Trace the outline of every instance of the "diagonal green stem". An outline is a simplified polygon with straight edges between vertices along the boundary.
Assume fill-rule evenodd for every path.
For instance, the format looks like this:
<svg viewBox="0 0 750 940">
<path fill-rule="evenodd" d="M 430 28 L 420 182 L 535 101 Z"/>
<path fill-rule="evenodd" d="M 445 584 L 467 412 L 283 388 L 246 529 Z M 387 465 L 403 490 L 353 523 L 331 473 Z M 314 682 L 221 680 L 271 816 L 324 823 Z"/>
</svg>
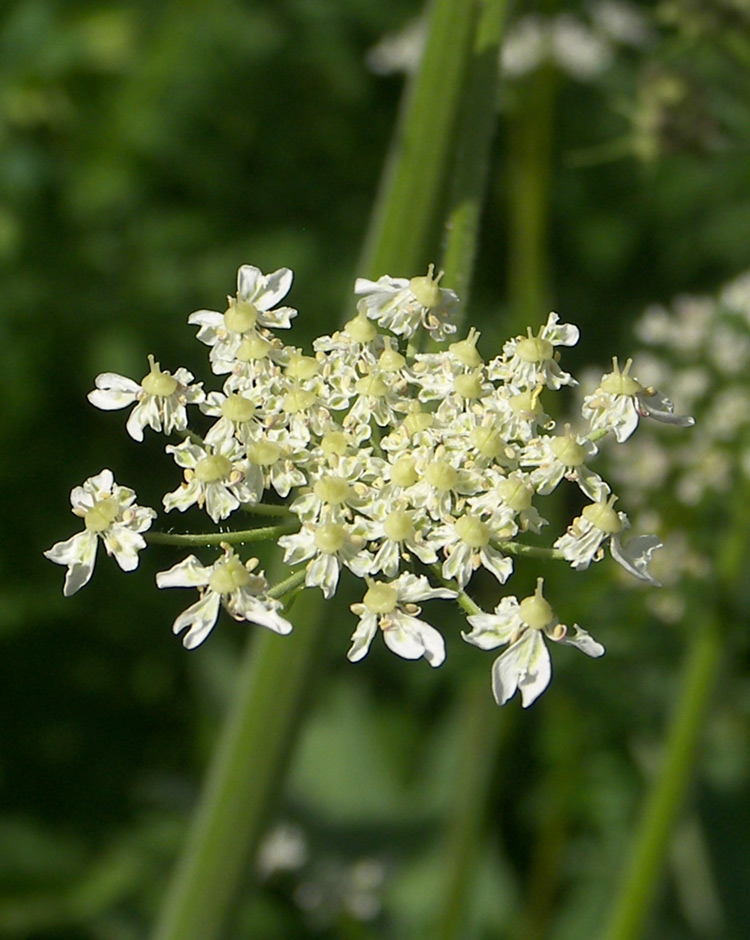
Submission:
<svg viewBox="0 0 750 940">
<path fill-rule="evenodd" d="M 420 67 L 407 89 L 360 262 L 360 273 L 374 277 L 385 274 L 410 276 L 424 269 L 435 251 L 444 192 L 456 145 L 457 116 L 465 103 L 466 74 L 470 63 L 473 31 L 478 9 L 478 0 L 432 0 L 427 17 L 427 37 Z"/>
<path fill-rule="evenodd" d="M 219 936 L 244 871 L 271 816 L 271 808 L 276 800 L 293 737 L 292 730 L 299 724 L 302 701 L 319 643 L 321 630 L 326 621 L 319 615 L 322 598 L 318 592 L 309 592 L 303 617 L 299 609 L 294 611 L 295 629 L 292 637 L 281 637 L 269 631 L 259 632 L 249 646 L 237 676 L 236 696 L 220 736 L 192 823 L 187 842 L 168 891 L 153 935 L 155 940 L 210 940 Z"/>
<path fill-rule="evenodd" d="M 667 739 L 663 765 L 646 802 L 621 887 L 612 908 L 608 925 L 602 935 L 602 940 L 638 940 L 643 934 L 644 925 L 655 893 L 674 826 L 679 816 L 692 775 L 694 760 L 716 676 L 722 644 L 720 631 L 714 619 L 708 618 L 691 643 L 684 668 L 681 692 L 675 707 Z"/>
<path fill-rule="evenodd" d="M 481 210 L 484 200 L 489 170 L 491 145 L 497 119 L 500 49 L 507 9 L 506 0 L 483 0 L 473 46 L 472 60 L 467 79 L 467 92 L 458 130 L 459 145 L 452 179 L 451 198 L 446 227 L 447 236 L 442 265 L 446 281 L 459 295 L 466 309 L 478 239 Z"/>
</svg>

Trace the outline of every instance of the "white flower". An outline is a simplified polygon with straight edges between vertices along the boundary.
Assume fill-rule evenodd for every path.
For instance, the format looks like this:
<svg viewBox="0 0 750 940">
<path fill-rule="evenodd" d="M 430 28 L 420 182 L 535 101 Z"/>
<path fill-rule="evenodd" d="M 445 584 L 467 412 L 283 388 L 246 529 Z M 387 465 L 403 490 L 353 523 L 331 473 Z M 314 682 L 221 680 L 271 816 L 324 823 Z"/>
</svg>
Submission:
<svg viewBox="0 0 750 940">
<path fill-rule="evenodd" d="M 533 390 L 544 384 L 555 391 L 564 385 L 576 386 L 578 382 L 569 374 L 563 371 L 558 364 L 558 355 L 555 351 L 556 346 L 574 346 L 578 341 L 581 332 L 575 325 L 559 323 L 559 316 L 551 311 L 545 325 L 540 328 L 535 337 L 528 327 L 527 337 L 519 336 L 505 343 L 502 356 L 490 362 L 488 372 L 490 378 L 502 380 L 515 389 Z"/>
<path fill-rule="evenodd" d="M 444 339 L 446 334 L 455 333 L 456 326 L 448 320 L 457 309 L 459 300 L 454 291 L 437 286 L 443 272 L 433 277 L 434 265 L 429 265 L 427 275 L 410 278 L 394 278 L 384 275 L 376 282 L 363 278 L 358 278 L 355 283 L 355 294 L 364 297 L 360 303 L 369 317 L 394 333 L 408 338 L 412 337 L 420 326 L 429 331 L 437 339 Z"/>
<path fill-rule="evenodd" d="M 457 518 L 434 529 L 428 539 L 428 544 L 441 549 L 446 558 L 442 565 L 443 579 L 455 581 L 461 589 L 465 588 L 475 571 L 481 566 L 490 571 L 501 584 L 505 583 L 513 571 L 513 561 L 489 543 L 494 534 L 492 526 L 470 512 L 466 511 Z"/>
<path fill-rule="evenodd" d="M 193 375 L 187 369 L 179 368 L 173 375 L 160 369 L 152 355 L 148 355 L 150 370 L 139 385 L 133 380 L 115 373 L 103 373 L 95 378 L 96 389 L 88 394 L 88 400 L 95 406 L 103 410 L 116 410 L 137 402 L 126 423 L 126 429 L 133 439 L 140 442 L 144 438 L 143 430 L 147 426 L 158 432 L 170 433 L 186 429 L 188 423 L 186 405 L 203 402 L 205 396 L 200 382 L 191 386 Z"/>
<path fill-rule="evenodd" d="M 542 594 L 543 579 L 539 577 L 535 593 L 519 602 L 515 596 L 503 597 L 493 614 L 483 613 L 469 616 L 468 621 L 473 628 L 471 633 L 461 633 L 466 641 L 482 649 L 489 650 L 508 643 L 508 648 L 494 661 L 492 669 L 492 690 L 497 703 L 502 706 L 519 690 L 524 708 L 532 704 L 547 687 L 551 678 L 551 660 L 543 638 L 576 647 L 590 657 L 600 657 L 605 653 L 604 648 L 576 624 L 574 637 L 567 636 L 568 628 L 559 622 L 551 607 Z"/>
<path fill-rule="evenodd" d="M 222 605 L 235 620 L 253 622 L 281 634 L 289 634 L 293 626 L 277 612 L 283 607 L 279 601 L 268 596 L 268 583 L 262 573 L 253 574 L 259 563 L 258 558 L 251 558 L 244 565 L 231 547 L 224 543 L 224 553 L 213 565 L 203 566 L 193 554 L 167 571 L 157 573 L 156 581 L 158 588 L 179 587 L 197 587 L 201 598 L 176 618 L 172 629 L 176 635 L 187 629 L 182 642 L 187 649 L 193 649 L 204 641 L 214 626 Z"/>
<path fill-rule="evenodd" d="M 369 572 L 373 557 L 363 548 L 365 541 L 360 525 L 354 527 L 330 521 L 321 524 L 305 523 L 297 533 L 280 537 L 277 544 L 285 550 L 284 563 L 292 566 L 309 559 L 306 569 L 305 586 L 310 587 L 319 587 L 327 600 L 333 597 L 337 588 L 342 564 L 349 568 L 358 578 Z"/>
<path fill-rule="evenodd" d="M 172 454 L 177 464 L 185 469 L 185 482 L 175 491 L 164 496 L 163 502 L 166 512 L 176 508 L 182 513 L 195 504 L 205 509 L 212 520 L 217 523 L 226 518 L 243 503 L 256 503 L 263 495 L 247 483 L 246 476 L 247 461 L 244 456 L 245 450 L 235 438 L 226 438 L 214 447 L 204 447 L 187 439 L 178 445 L 167 445 L 166 451 Z"/>
<path fill-rule="evenodd" d="M 663 394 L 652 388 L 646 388 L 636 379 L 629 374 L 633 359 L 626 360 L 624 368 L 620 370 L 617 357 L 613 357 L 613 372 L 605 375 L 596 391 L 583 399 L 582 414 L 589 421 L 592 430 L 611 430 L 619 443 L 626 441 L 636 429 L 640 417 L 650 417 L 660 422 L 690 428 L 696 423 L 693 417 L 675 414 L 673 403 Z"/>
<path fill-rule="evenodd" d="M 209 356 L 214 374 L 230 373 L 239 354 L 240 361 L 250 361 L 252 350 L 243 350 L 241 345 L 268 347 L 268 338 L 259 328 L 289 328 L 291 319 L 297 315 L 297 311 L 289 307 L 274 307 L 287 294 L 291 286 L 293 275 L 291 269 L 283 268 L 265 276 L 258 268 L 251 265 L 242 265 L 238 271 L 236 296 L 228 298 L 228 307 L 224 313 L 205 310 L 196 311 L 189 316 L 188 323 L 200 326 L 196 337 L 211 348 Z"/>
<path fill-rule="evenodd" d="M 84 520 L 85 530 L 65 541 L 57 543 L 43 555 L 57 564 L 68 566 L 63 590 L 64 596 L 70 596 L 84 586 L 92 576 L 99 539 L 103 542 L 107 554 L 113 556 L 122 570 L 132 572 L 138 565 L 138 552 L 147 545 L 141 534 L 149 528 L 157 513 L 153 509 L 136 506 L 134 490 L 114 484 L 113 472 L 105 468 L 99 474 L 88 479 L 80 486 L 74 488 L 70 495 L 73 513 Z"/>
<path fill-rule="evenodd" d="M 404 573 L 395 581 L 383 582 L 367 579 L 368 589 L 361 603 L 351 605 L 351 610 L 361 618 L 352 637 L 352 645 L 347 655 L 350 661 L 357 662 L 367 654 L 372 640 L 379 627 L 382 632 L 384 640 L 389 649 L 405 659 L 416 660 L 423 656 L 431 666 L 438 667 L 445 659 L 445 646 L 443 638 L 437 630 L 417 617 L 422 611 L 414 602 L 437 598 L 455 598 L 458 592 L 445 588 L 433 588 L 426 577 Z"/>
<path fill-rule="evenodd" d="M 609 486 L 597 473 L 586 466 L 585 461 L 596 456 L 598 449 L 594 443 L 585 437 L 573 434 L 570 429 L 570 425 L 565 425 L 565 435 L 553 436 L 545 435 L 533 440 L 524 448 L 522 461 L 525 466 L 534 466 L 530 479 L 538 494 L 546 495 L 552 492 L 563 478 L 576 482 L 584 494 L 593 500 L 597 500 L 603 495 L 609 493 Z"/>
<path fill-rule="evenodd" d="M 603 495 L 600 500 L 584 507 L 581 514 L 555 542 L 553 547 L 559 550 L 575 570 L 586 570 L 591 562 L 600 560 L 602 556 L 601 546 L 608 538 L 612 557 L 632 575 L 655 586 L 661 586 L 649 573 L 648 566 L 651 556 L 663 543 L 654 535 L 641 536 L 631 539 L 625 547 L 621 543 L 621 533 L 630 525 L 626 515 L 613 509 L 617 497 Z"/>
</svg>

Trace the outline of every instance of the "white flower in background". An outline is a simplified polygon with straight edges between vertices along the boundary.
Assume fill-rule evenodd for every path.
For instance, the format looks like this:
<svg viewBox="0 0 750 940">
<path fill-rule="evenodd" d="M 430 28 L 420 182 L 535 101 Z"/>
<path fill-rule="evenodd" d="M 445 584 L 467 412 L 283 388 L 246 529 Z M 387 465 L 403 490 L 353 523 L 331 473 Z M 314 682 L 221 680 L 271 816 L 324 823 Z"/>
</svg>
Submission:
<svg viewBox="0 0 750 940">
<path fill-rule="evenodd" d="M 633 359 L 626 360 L 624 368 L 620 370 L 617 357 L 613 357 L 613 372 L 604 375 L 597 390 L 584 398 L 582 413 L 585 419 L 589 421 L 592 431 L 611 430 L 619 443 L 626 441 L 635 430 L 641 417 L 649 417 L 660 422 L 683 427 L 691 427 L 696 423 L 693 417 L 675 414 L 673 403 L 663 394 L 652 388 L 646 388 L 636 379 L 629 374 Z"/>
<path fill-rule="evenodd" d="M 182 642 L 187 649 L 193 649 L 205 640 L 215 624 L 222 605 L 235 620 L 255 623 L 281 634 L 291 633 L 292 625 L 278 613 L 283 604 L 267 595 L 268 583 L 262 572 L 253 573 L 259 564 L 258 558 L 252 558 L 243 564 L 230 545 L 223 544 L 224 554 L 212 565 L 204 566 L 193 554 L 166 571 L 157 573 L 156 580 L 158 588 L 181 587 L 196 587 L 200 593 L 200 599 L 175 618 L 172 631 L 177 635 L 187 629 Z"/>
<path fill-rule="evenodd" d="M 578 326 L 560 323 L 558 314 L 551 312 L 545 325 L 534 336 L 529 326 L 526 336 L 519 336 L 506 342 L 503 348 L 503 355 L 490 362 L 488 369 L 489 377 L 494 380 L 501 380 L 516 390 L 533 390 L 541 386 L 556 390 L 565 385 L 575 386 L 579 383 L 568 373 L 563 371 L 558 364 L 559 355 L 555 350 L 555 346 L 574 346 L 581 336 Z"/>
<path fill-rule="evenodd" d="M 258 501 L 260 495 L 246 481 L 247 462 L 244 447 L 233 437 L 221 441 L 216 447 L 202 446 L 188 439 L 178 445 L 168 445 L 165 450 L 174 456 L 175 462 L 185 469 L 185 481 L 178 489 L 164 496 L 163 502 L 166 512 L 176 508 L 182 512 L 194 505 L 204 508 L 215 524 L 226 518 L 243 503 L 253 503 Z"/>
<path fill-rule="evenodd" d="M 431 666 L 438 667 L 445 660 L 445 645 L 442 635 L 433 627 L 418 618 L 421 608 L 414 602 L 437 598 L 451 599 L 458 596 L 456 591 L 445 588 L 433 588 L 426 577 L 404 573 L 397 580 L 390 582 L 373 581 L 367 577 L 368 589 L 361 603 L 351 605 L 351 611 L 361 618 L 352 637 L 352 645 L 347 655 L 350 661 L 357 662 L 365 656 L 378 629 L 382 631 L 384 640 L 389 649 L 405 659 L 415 660 L 424 657 Z"/>
<path fill-rule="evenodd" d="M 166 371 L 162 371 L 153 356 L 148 355 L 150 371 L 139 384 L 133 380 L 115 373 L 102 373 L 95 378 L 96 389 L 90 392 L 87 397 L 94 406 L 104 410 L 117 410 L 137 402 L 125 425 L 129 435 L 140 443 L 143 439 L 145 426 L 166 434 L 187 429 L 188 423 L 186 405 L 200 403 L 205 399 L 202 383 L 192 384 L 193 376 L 187 369 L 179 368 L 173 375 Z"/>
<path fill-rule="evenodd" d="M 238 271 L 236 296 L 228 298 L 228 307 L 224 313 L 200 309 L 189 316 L 188 323 L 200 326 L 196 337 L 211 348 L 209 356 L 214 374 L 231 373 L 242 342 L 268 345 L 269 337 L 264 335 L 262 328 L 270 329 L 289 328 L 291 319 L 297 315 L 297 311 L 290 307 L 274 307 L 278 302 L 285 297 L 291 287 L 293 276 L 291 269 L 283 268 L 265 276 L 258 268 L 251 265 L 242 265 Z M 243 354 L 240 361 L 249 361 Z"/>
<path fill-rule="evenodd" d="M 591 657 L 600 657 L 605 653 L 604 647 L 578 626 L 574 625 L 575 635 L 568 637 L 568 628 L 559 622 L 551 607 L 542 594 L 543 578 L 538 578 L 536 592 L 520 601 L 514 596 L 505 596 L 491 614 L 483 613 L 469 616 L 468 621 L 472 627 L 472 633 L 461 633 L 464 640 L 482 649 L 489 650 L 508 644 L 508 648 L 494 661 L 492 669 L 492 690 L 497 703 L 502 706 L 519 690 L 524 708 L 532 704 L 547 687 L 551 678 L 551 661 L 544 639 L 575 647 Z"/>
<path fill-rule="evenodd" d="M 132 489 L 115 484 L 112 471 L 105 469 L 72 490 L 70 496 L 73 513 L 84 520 L 84 530 L 66 541 L 57 543 L 43 554 L 50 560 L 68 567 L 63 590 L 64 596 L 70 596 L 89 582 L 93 572 L 99 538 L 103 543 L 107 554 L 113 556 L 122 570 L 132 572 L 138 565 L 138 552 L 147 546 L 141 533 L 149 529 L 156 513 L 153 509 L 137 506 L 135 502 L 136 495 Z"/>
<path fill-rule="evenodd" d="M 433 278 L 434 265 L 430 264 L 427 275 L 410 278 L 395 278 L 385 275 L 376 282 L 363 278 L 358 278 L 355 283 L 355 294 L 363 296 L 360 303 L 369 317 L 397 335 L 410 339 L 421 325 L 437 339 L 444 339 L 446 334 L 454 333 L 456 328 L 449 318 L 458 310 L 459 300 L 454 291 L 438 287 L 442 272 Z"/>
<path fill-rule="evenodd" d="M 584 507 L 581 515 L 574 520 L 565 533 L 556 540 L 553 547 L 559 550 L 575 570 L 586 570 L 591 563 L 602 558 L 602 545 L 608 539 L 612 557 L 633 576 L 656 586 L 661 586 L 649 573 L 648 566 L 653 552 L 664 545 L 655 535 L 636 536 L 623 546 L 620 534 L 630 525 L 625 513 L 616 511 L 613 507 L 617 497 L 613 495 L 608 498 L 603 495 L 600 500 Z"/>
</svg>

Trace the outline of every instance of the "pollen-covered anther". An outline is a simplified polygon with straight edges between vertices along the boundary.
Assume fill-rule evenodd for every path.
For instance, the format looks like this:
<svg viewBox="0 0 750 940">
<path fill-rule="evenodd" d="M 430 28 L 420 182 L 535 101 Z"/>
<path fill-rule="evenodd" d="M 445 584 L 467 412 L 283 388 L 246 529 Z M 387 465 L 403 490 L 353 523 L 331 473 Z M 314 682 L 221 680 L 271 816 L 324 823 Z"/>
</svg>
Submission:
<svg viewBox="0 0 750 940">
<path fill-rule="evenodd" d="M 582 516 L 592 525 L 609 535 L 615 535 L 622 531 L 623 524 L 617 512 L 613 507 L 617 497 L 613 494 L 606 502 L 600 501 L 586 506 L 582 511 Z"/>
<path fill-rule="evenodd" d="M 96 501 L 92 507 L 85 512 L 84 519 L 85 526 L 88 531 L 96 533 L 106 531 L 118 516 L 119 508 L 117 501 L 110 497 Z"/>
<path fill-rule="evenodd" d="M 172 395 L 177 390 L 179 383 L 176 379 L 167 372 L 162 371 L 158 362 L 155 362 L 153 355 L 149 355 L 148 358 L 150 369 L 149 373 L 142 379 L 141 386 L 143 391 L 150 395 L 167 398 Z"/>
<path fill-rule="evenodd" d="M 474 516 L 467 513 L 459 518 L 455 524 L 456 531 L 463 542 L 471 548 L 476 549 L 481 549 L 486 547 L 490 540 L 491 534 L 490 528 L 486 523 Z"/>
<path fill-rule="evenodd" d="M 251 302 L 230 298 L 228 307 L 224 314 L 224 321 L 226 329 L 231 332 L 238 333 L 243 333 L 254 328 L 257 322 L 258 316 L 258 310 Z"/>
<path fill-rule="evenodd" d="M 252 442 L 248 445 L 247 452 L 248 458 L 253 465 L 258 466 L 271 466 L 277 462 L 281 456 L 281 449 L 279 445 L 271 441 L 262 440 Z"/>
<path fill-rule="evenodd" d="M 233 392 L 226 398 L 221 407 L 221 412 L 222 416 L 235 423 L 243 423 L 251 420 L 255 413 L 256 407 L 252 401 L 238 392 Z"/>
<path fill-rule="evenodd" d="M 470 400 L 476 400 L 481 398 L 485 393 L 482 384 L 481 374 L 477 371 L 456 375 L 453 381 L 454 389 L 460 397 Z"/>
<path fill-rule="evenodd" d="M 420 305 L 429 310 L 440 305 L 442 298 L 439 286 L 439 282 L 445 272 L 441 271 L 433 278 L 434 264 L 429 264 L 427 275 L 418 276 L 410 279 L 409 286 L 412 293 Z"/>
<path fill-rule="evenodd" d="M 232 554 L 224 561 L 217 562 L 211 575 L 208 585 L 209 590 L 222 595 L 226 595 L 248 584 L 250 580 L 250 573 L 246 566 L 242 564 L 238 556 Z"/>
<path fill-rule="evenodd" d="M 522 620 L 530 629 L 542 630 L 555 620 L 555 616 L 551 607 L 542 594 L 543 578 L 538 578 L 535 593 L 523 599 L 519 605 L 519 613 Z"/>
<path fill-rule="evenodd" d="M 537 336 L 532 335 L 531 328 L 528 328 L 528 335 L 518 341 L 515 352 L 522 361 L 530 363 L 543 363 L 553 358 L 554 352 L 554 345 L 549 341 L 541 337 L 542 327 Z"/>
<path fill-rule="evenodd" d="M 394 610 L 398 602 L 398 590 L 391 585 L 383 582 L 375 581 L 370 583 L 369 587 L 363 598 L 362 602 L 364 606 L 369 612 L 382 615 L 390 613 Z"/>
<path fill-rule="evenodd" d="M 446 461 L 438 458 L 428 463 L 424 471 L 424 478 L 427 483 L 439 492 L 446 492 L 454 488 L 458 480 L 458 472 Z"/>
<path fill-rule="evenodd" d="M 352 496 L 352 486 L 345 480 L 331 475 L 327 475 L 318 480 L 315 484 L 313 488 L 315 496 L 322 502 L 330 505 L 337 506 L 346 502 Z"/>
<path fill-rule="evenodd" d="M 206 457 L 199 461 L 195 468 L 195 477 L 202 483 L 214 483 L 222 480 L 226 480 L 232 473 L 233 466 L 230 460 L 226 457 L 220 454 L 215 454 Z"/>
<path fill-rule="evenodd" d="M 565 434 L 555 438 L 550 443 L 550 448 L 561 463 L 568 467 L 576 467 L 580 466 L 585 462 L 586 454 L 585 448 L 576 441 L 575 436 L 571 433 L 569 424 L 565 426 Z"/>
<path fill-rule="evenodd" d="M 622 370 L 620 370 L 617 356 L 613 358 L 613 372 L 605 376 L 602 380 L 600 387 L 603 392 L 614 395 L 620 395 L 632 397 L 644 391 L 644 387 L 639 382 L 628 374 L 632 365 L 632 359 L 628 358 Z"/>
<path fill-rule="evenodd" d="M 319 551 L 325 554 L 334 554 L 340 550 L 344 545 L 346 541 L 346 531 L 343 526 L 335 523 L 326 523 L 316 528 L 314 536 L 314 542 Z"/>
<path fill-rule="evenodd" d="M 463 340 L 450 344 L 449 349 L 449 353 L 459 362 L 466 367 L 472 369 L 476 368 L 484 363 L 476 348 L 476 344 L 481 334 L 473 327 L 469 330 L 469 335 Z"/>
</svg>

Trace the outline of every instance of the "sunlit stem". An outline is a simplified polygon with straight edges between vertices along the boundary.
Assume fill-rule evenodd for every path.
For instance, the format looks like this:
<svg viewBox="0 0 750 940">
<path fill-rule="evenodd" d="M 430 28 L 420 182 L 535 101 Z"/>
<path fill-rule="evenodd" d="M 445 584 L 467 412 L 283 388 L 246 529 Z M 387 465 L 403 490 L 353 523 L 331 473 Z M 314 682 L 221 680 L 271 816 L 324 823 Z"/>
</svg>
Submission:
<svg viewBox="0 0 750 940">
<path fill-rule="evenodd" d="M 196 546 L 206 546 L 219 545 L 223 543 L 232 544 L 241 544 L 265 541 L 277 541 L 281 535 L 292 533 L 299 530 L 299 521 L 293 521 L 280 525 L 255 528 L 243 530 L 208 533 L 172 533 L 153 531 L 146 534 L 147 540 L 155 544 Z"/>
</svg>

